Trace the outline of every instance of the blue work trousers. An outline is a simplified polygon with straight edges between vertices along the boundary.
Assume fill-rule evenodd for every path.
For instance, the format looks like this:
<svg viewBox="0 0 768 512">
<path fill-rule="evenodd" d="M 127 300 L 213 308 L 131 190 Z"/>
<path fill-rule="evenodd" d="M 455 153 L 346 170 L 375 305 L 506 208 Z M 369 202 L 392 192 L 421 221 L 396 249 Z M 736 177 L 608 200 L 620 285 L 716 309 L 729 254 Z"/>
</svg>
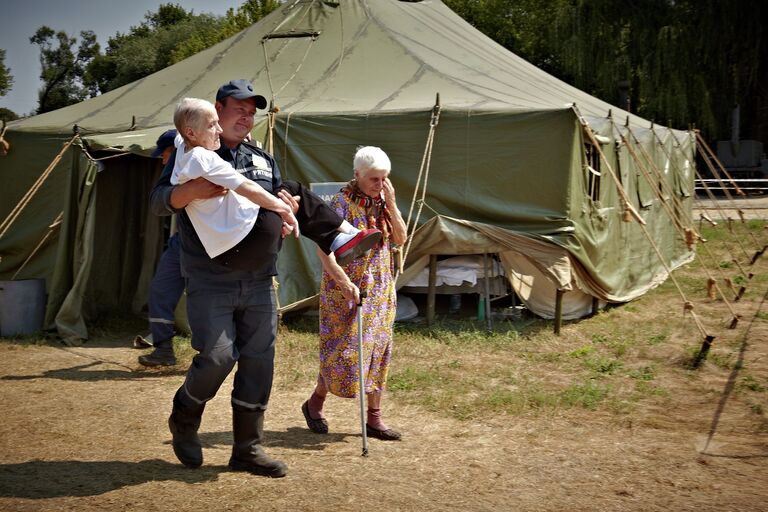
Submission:
<svg viewBox="0 0 768 512">
<path fill-rule="evenodd" d="M 175 309 L 184 290 L 185 282 L 181 274 L 180 261 L 180 246 L 178 234 L 175 234 L 169 238 L 166 249 L 161 257 L 150 285 L 149 302 L 148 306 L 150 330 L 154 343 L 170 340 L 174 334 Z"/>
<path fill-rule="evenodd" d="M 232 369 L 237 365 L 231 400 L 233 404 L 252 410 L 266 409 L 272 388 L 277 321 L 276 300 L 271 277 L 250 280 L 212 281 L 190 278 L 187 281 L 187 311 L 192 334 L 191 346 L 199 353 L 194 357 L 183 385 L 184 394 L 194 402 L 200 404 L 212 399 Z"/>
</svg>

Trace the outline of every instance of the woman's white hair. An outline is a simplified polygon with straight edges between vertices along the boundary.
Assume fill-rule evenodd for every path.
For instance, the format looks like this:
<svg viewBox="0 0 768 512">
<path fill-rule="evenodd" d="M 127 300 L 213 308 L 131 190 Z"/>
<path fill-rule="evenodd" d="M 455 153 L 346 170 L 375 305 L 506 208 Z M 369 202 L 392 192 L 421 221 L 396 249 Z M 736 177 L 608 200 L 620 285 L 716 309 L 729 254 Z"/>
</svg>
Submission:
<svg viewBox="0 0 768 512">
<path fill-rule="evenodd" d="M 391 171 L 391 163 L 389 157 L 381 148 L 372 146 L 362 146 L 357 148 L 353 162 L 353 169 L 362 175 L 366 174 L 369 170 L 380 170 Z"/>
</svg>

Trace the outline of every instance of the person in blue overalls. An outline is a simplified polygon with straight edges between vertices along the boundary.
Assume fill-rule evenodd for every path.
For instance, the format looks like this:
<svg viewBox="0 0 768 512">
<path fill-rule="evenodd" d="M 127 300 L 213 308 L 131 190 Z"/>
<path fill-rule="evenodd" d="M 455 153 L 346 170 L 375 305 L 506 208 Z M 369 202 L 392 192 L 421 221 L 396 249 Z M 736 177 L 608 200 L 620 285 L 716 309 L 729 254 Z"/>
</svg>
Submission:
<svg viewBox="0 0 768 512">
<path fill-rule="evenodd" d="M 173 232 L 169 238 L 165 250 L 161 256 L 150 286 L 148 306 L 150 334 L 146 337 L 138 336 L 134 339 L 134 347 L 139 348 L 154 347 L 154 351 L 138 357 L 138 362 L 145 366 L 168 366 L 177 364 L 172 341 L 174 334 L 175 310 L 183 292 L 185 284 L 181 272 L 179 257 L 179 242 L 178 233 Z M 165 131 L 157 140 L 156 148 L 151 155 L 154 158 L 160 158 L 164 167 L 168 162 L 170 157 L 174 150 L 174 139 L 177 133 L 175 129 Z"/>
</svg>

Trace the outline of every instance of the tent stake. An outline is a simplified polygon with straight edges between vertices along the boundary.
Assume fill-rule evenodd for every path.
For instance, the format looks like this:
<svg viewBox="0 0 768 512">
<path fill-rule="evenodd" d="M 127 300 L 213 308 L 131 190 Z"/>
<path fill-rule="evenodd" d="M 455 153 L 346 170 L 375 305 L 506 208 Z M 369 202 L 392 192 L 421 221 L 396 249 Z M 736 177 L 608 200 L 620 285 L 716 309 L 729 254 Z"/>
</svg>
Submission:
<svg viewBox="0 0 768 512">
<path fill-rule="evenodd" d="M 700 350 L 696 356 L 692 364 L 693 368 L 699 368 L 701 364 L 706 358 L 711 347 L 712 342 L 715 336 L 707 335 L 703 341 L 702 346 Z"/>
<path fill-rule="evenodd" d="M 596 296 L 592 298 L 591 311 L 591 316 L 596 316 L 599 312 L 599 300 Z"/>
</svg>

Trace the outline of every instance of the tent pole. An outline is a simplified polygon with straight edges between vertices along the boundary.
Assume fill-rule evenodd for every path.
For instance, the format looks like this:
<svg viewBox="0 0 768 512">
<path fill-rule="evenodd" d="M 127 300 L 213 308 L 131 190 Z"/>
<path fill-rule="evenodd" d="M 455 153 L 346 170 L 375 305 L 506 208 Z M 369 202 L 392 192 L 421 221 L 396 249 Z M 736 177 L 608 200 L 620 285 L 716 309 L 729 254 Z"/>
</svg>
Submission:
<svg viewBox="0 0 768 512">
<path fill-rule="evenodd" d="M 556 292 L 555 318 L 554 329 L 554 333 L 559 336 L 562 324 L 562 310 L 563 290 L 558 289 Z"/>
<path fill-rule="evenodd" d="M 484 281 L 485 309 L 486 323 L 488 332 L 492 332 L 493 328 L 491 315 L 490 300 L 490 272 L 488 264 L 488 254 L 484 252 L 483 257 Z"/>
<path fill-rule="evenodd" d="M 433 324 L 435 316 L 436 283 L 437 255 L 431 254 L 429 258 L 429 275 L 428 284 L 427 307 L 427 325 L 430 326 Z"/>
<path fill-rule="evenodd" d="M 594 316 L 598 314 L 599 310 L 599 300 L 597 297 L 593 297 L 592 300 L 592 309 L 591 313 L 593 317 Z"/>
</svg>

